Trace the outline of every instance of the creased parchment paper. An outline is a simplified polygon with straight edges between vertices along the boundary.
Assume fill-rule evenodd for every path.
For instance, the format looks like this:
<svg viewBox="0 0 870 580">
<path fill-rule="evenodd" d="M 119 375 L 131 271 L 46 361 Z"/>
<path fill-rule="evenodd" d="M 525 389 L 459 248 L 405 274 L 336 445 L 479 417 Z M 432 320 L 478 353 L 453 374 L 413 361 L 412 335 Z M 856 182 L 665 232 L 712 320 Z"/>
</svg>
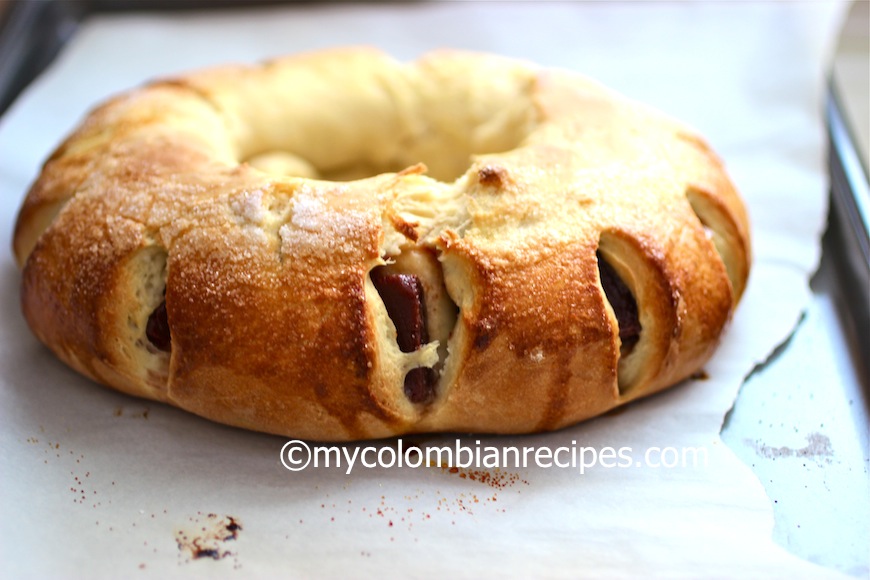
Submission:
<svg viewBox="0 0 870 580">
<path fill-rule="evenodd" d="M 0 238 L 9 241 L 16 208 L 42 161 L 94 103 L 152 77 L 225 61 L 248 62 L 275 55 L 342 44 L 372 44 L 406 60 L 443 46 L 493 51 L 579 71 L 697 126 L 721 154 L 749 204 L 754 228 L 755 261 L 748 292 L 715 358 L 706 366 L 707 380 L 698 379 L 621 411 L 556 433 L 523 437 L 462 437 L 465 444 L 535 446 L 631 447 L 636 460 L 653 447 L 705 449 L 707 465 L 667 468 L 633 465 L 628 468 L 471 470 L 421 469 L 310 469 L 292 474 L 278 462 L 283 439 L 220 426 L 171 408 L 126 397 L 97 386 L 61 365 L 28 331 L 18 307 L 18 275 L 9 252 L 3 252 L 0 333 L 0 482 L 0 568 L 5 576 L 152 576 L 459 577 L 823 576 L 834 573 L 799 560 L 771 542 L 772 508 L 759 482 L 719 439 L 719 430 L 745 375 L 788 335 L 808 297 L 807 277 L 817 264 L 826 197 L 820 98 L 826 60 L 844 6 L 837 3 L 739 3 L 508 3 L 305 5 L 221 14 L 111 16 L 89 20 L 51 68 L 24 94 L 0 124 Z M 455 440 L 448 438 L 405 438 L 425 446 Z"/>
</svg>

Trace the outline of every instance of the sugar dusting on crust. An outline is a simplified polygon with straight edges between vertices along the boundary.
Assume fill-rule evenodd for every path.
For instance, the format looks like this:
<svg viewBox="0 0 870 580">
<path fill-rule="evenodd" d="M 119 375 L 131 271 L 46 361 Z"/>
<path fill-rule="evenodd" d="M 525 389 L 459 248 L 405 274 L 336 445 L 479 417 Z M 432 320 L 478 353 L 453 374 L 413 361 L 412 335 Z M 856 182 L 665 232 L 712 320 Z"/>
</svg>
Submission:
<svg viewBox="0 0 870 580">
<path fill-rule="evenodd" d="M 252 244 L 259 244 L 265 242 L 267 238 L 265 230 L 268 220 L 268 211 L 264 205 L 264 197 L 265 193 L 262 188 L 250 189 L 245 189 L 231 195 L 228 204 L 234 221 L 241 226 L 243 234 Z"/>
<path fill-rule="evenodd" d="M 379 217 L 354 207 L 333 208 L 323 190 L 304 186 L 297 191 L 291 202 L 291 214 L 290 221 L 281 226 L 278 231 L 281 242 L 281 253 L 286 256 L 307 257 L 319 256 L 324 257 L 332 256 L 337 252 L 343 254 L 350 254 L 360 251 L 358 243 L 377 224 Z M 341 190 L 329 192 L 342 194 Z"/>
<path fill-rule="evenodd" d="M 322 219 L 325 209 L 324 199 L 309 195 L 300 195 L 291 202 L 292 214 L 292 224 L 301 229 L 313 232 L 321 228 L 323 220 Z"/>
<path fill-rule="evenodd" d="M 265 216 L 265 212 L 263 206 L 263 189 L 256 189 L 252 191 L 243 191 L 240 196 L 235 198 L 230 201 L 230 207 L 234 213 L 245 221 L 251 224 L 261 224 Z"/>
</svg>

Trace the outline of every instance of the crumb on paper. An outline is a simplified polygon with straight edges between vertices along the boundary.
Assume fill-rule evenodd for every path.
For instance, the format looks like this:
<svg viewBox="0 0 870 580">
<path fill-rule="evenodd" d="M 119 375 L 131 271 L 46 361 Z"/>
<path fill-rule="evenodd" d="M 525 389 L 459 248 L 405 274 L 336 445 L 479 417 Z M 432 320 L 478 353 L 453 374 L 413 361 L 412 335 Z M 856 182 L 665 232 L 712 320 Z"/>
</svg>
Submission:
<svg viewBox="0 0 870 580">
<path fill-rule="evenodd" d="M 198 512 L 197 516 L 189 518 L 190 523 L 183 527 L 176 530 L 175 537 L 179 550 L 183 553 L 187 553 L 191 559 L 208 558 L 219 560 L 236 554 L 225 543 L 236 540 L 242 527 L 237 517 L 225 515 L 221 516 L 211 513 L 204 516 Z"/>
<path fill-rule="evenodd" d="M 455 475 L 463 479 L 474 481 L 487 485 L 495 489 L 503 489 L 511 487 L 519 483 L 529 485 L 528 481 L 522 478 L 517 474 L 512 472 L 496 469 L 489 471 L 487 470 L 464 468 L 446 465 L 440 465 L 442 471 L 449 474 Z"/>
<path fill-rule="evenodd" d="M 148 419 L 150 411 L 150 407 L 146 406 L 140 410 L 132 412 L 127 411 L 126 414 L 123 406 L 119 406 L 114 409 L 113 414 L 116 417 L 126 416 L 134 418 Z"/>
<path fill-rule="evenodd" d="M 801 448 L 797 449 L 785 446 L 777 447 L 770 446 L 758 441 L 747 440 L 747 444 L 751 446 L 759 456 L 771 459 L 783 457 L 822 458 L 829 462 L 834 454 L 830 439 L 827 436 L 820 433 L 814 432 L 806 436 L 807 445 Z"/>
</svg>

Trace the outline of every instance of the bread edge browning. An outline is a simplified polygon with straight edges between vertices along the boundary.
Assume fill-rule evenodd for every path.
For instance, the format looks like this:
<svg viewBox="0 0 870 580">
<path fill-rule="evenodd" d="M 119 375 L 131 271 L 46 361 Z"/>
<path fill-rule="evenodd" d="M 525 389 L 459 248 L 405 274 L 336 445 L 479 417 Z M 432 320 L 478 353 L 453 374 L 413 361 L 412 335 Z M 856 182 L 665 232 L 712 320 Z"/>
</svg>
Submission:
<svg viewBox="0 0 870 580">
<path fill-rule="evenodd" d="M 582 106 L 610 113 L 619 130 L 642 116 L 631 102 L 576 75 L 531 69 L 529 64 L 452 51 L 449 58 L 511 73 L 536 100 L 536 120 L 514 150 L 476 155 L 464 175 L 451 184 L 432 181 L 438 195 L 451 195 L 453 216 L 445 221 L 384 219 L 403 190 L 429 187 L 418 169 L 336 184 L 323 180 L 273 176 L 233 161 L 236 150 L 223 106 L 201 87 L 205 82 L 230 95 L 240 68 L 216 69 L 187 83 L 157 83 L 116 98 L 96 109 L 50 158 L 28 194 L 17 219 L 13 247 L 22 273 L 22 308 L 35 335 L 76 371 L 123 392 L 170 403 L 222 423 L 283 435 L 320 440 L 355 440 L 426 431 L 533 432 L 562 428 L 678 383 L 699 369 L 711 356 L 744 290 L 751 258 L 747 211 L 719 161 L 699 136 L 657 114 L 650 118 L 650 141 L 668 139 L 662 165 L 648 171 L 669 173 L 666 179 L 636 178 L 651 199 L 662 195 L 664 211 L 613 217 L 623 198 L 607 203 L 608 172 L 593 177 L 586 165 L 608 152 L 570 146 L 579 133 L 604 134 L 606 127 L 585 129 Z M 418 407 L 405 400 L 400 383 L 409 358 L 396 351 L 389 320 L 369 280 L 370 271 L 389 258 L 395 241 L 436 254 L 448 295 L 459 308 L 454 330 L 439 354 L 443 365 L 434 402 Z M 359 217 L 347 239 L 357 246 L 330 260 L 294 253 L 306 234 L 302 202 L 310 193 L 330 211 Z M 643 330 L 634 351 L 620 360 L 619 327 L 598 277 L 596 252 L 606 257 L 636 298 Z M 171 356 L 133 338 L 157 300 L 153 282 L 142 296 L 143 271 L 164 280 L 173 345 Z M 262 216 L 267 198 L 281 197 L 294 208 L 267 229 Z M 242 73 L 267 75 L 279 67 L 305 67 L 306 59 L 287 58 Z M 617 144 L 644 151 L 643 137 L 617 134 Z M 367 50 L 354 56 L 375 70 L 384 57 Z M 226 257 L 231 242 L 251 253 L 246 259 Z M 172 192 L 175 211 L 155 196 L 158 190 Z M 327 304 L 328 320 L 311 313 L 311 304 Z M 151 157 L 138 159 L 133 145 L 142 143 Z M 132 184 L 142 189 L 128 198 L 120 195 Z M 230 233 L 225 241 L 213 237 L 222 226 Z M 543 175 L 551 162 L 560 166 L 551 176 Z M 438 55 L 429 55 L 428 66 L 438 66 Z M 164 151 L 177 134 L 176 150 Z M 163 115 L 159 106 L 176 103 Z"/>
</svg>

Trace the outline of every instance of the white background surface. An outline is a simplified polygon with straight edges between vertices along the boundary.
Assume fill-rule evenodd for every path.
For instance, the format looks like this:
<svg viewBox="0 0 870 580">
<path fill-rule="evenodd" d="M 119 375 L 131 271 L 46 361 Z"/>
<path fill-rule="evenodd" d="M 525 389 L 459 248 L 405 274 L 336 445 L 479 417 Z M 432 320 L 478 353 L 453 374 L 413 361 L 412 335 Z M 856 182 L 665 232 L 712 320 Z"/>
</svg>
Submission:
<svg viewBox="0 0 870 580">
<path fill-rule="evenodd" d="M 553 434 L 512 438 L 481 438 L 487 444 L 630 446 L 639 453 L 652 446 L 704 446 L 710 458 L 705 468 L 670 469 L 514 470 L 496 487 L 462 478 L 438 468 L 355 471 L 351 477 L 334 468 L 288 473 L 277 461 L 283 440 L 215 425 L 182 412 L 109 392 L 78 376 L 56 361 L 29 333 L 17 307 L 18 276 L 9 253 L 0 255 L 0 365 L 0 478 L 0 562 L 13 575 L 79 574 L 91 576 L 146 575 L 381 575 L 385 569 L 411 576 L 578 576 L 659 576 L 822 575 L 828 572 L 785 552 L 772 540 L 773 509 L 760 482 L 719 439 L 719 429 L 745 375 L 790 333 L 810 299 L 807 279 L 818 261 L 826 198 L 821 107 L 824 68 L 843 6 L 833 3 L 743 3 L 667 4 L 482 3 L 319 7 L 308 6 L 216 15 L 112 17 L 89 21 L 52 68 L 16 104 L 0 125 L 0 238 L 9 240 L 16 207 L 43 159 L 96 101 L 145 80 L 202 65 L 259 58 L 341 44 L 374 44 L 405 60 L 440 46 L 487 50 L 581 71 L 698 127 L 721 154 L 751 208 L 756 258 L 749 289 L 717 356 L 706 368 L 711 379 L 691 382 L 615 414 Z M 209 523 L 208 513 L 237 517 L 243 527 L 225 559 L 193 559 L 175 543 L 179 531 Z M 848 556 L 809 554 L 792 546 L 802 556 L 851 573 L 863 573 Z M 783 446 L 798 450 L 813 431 L 809 427 Z M 834 461 L 823 453 L 809 458 L 825 471 Z M 769 380 L 784 388 L 789 379 L 775 376 Z"/>
</svg>

